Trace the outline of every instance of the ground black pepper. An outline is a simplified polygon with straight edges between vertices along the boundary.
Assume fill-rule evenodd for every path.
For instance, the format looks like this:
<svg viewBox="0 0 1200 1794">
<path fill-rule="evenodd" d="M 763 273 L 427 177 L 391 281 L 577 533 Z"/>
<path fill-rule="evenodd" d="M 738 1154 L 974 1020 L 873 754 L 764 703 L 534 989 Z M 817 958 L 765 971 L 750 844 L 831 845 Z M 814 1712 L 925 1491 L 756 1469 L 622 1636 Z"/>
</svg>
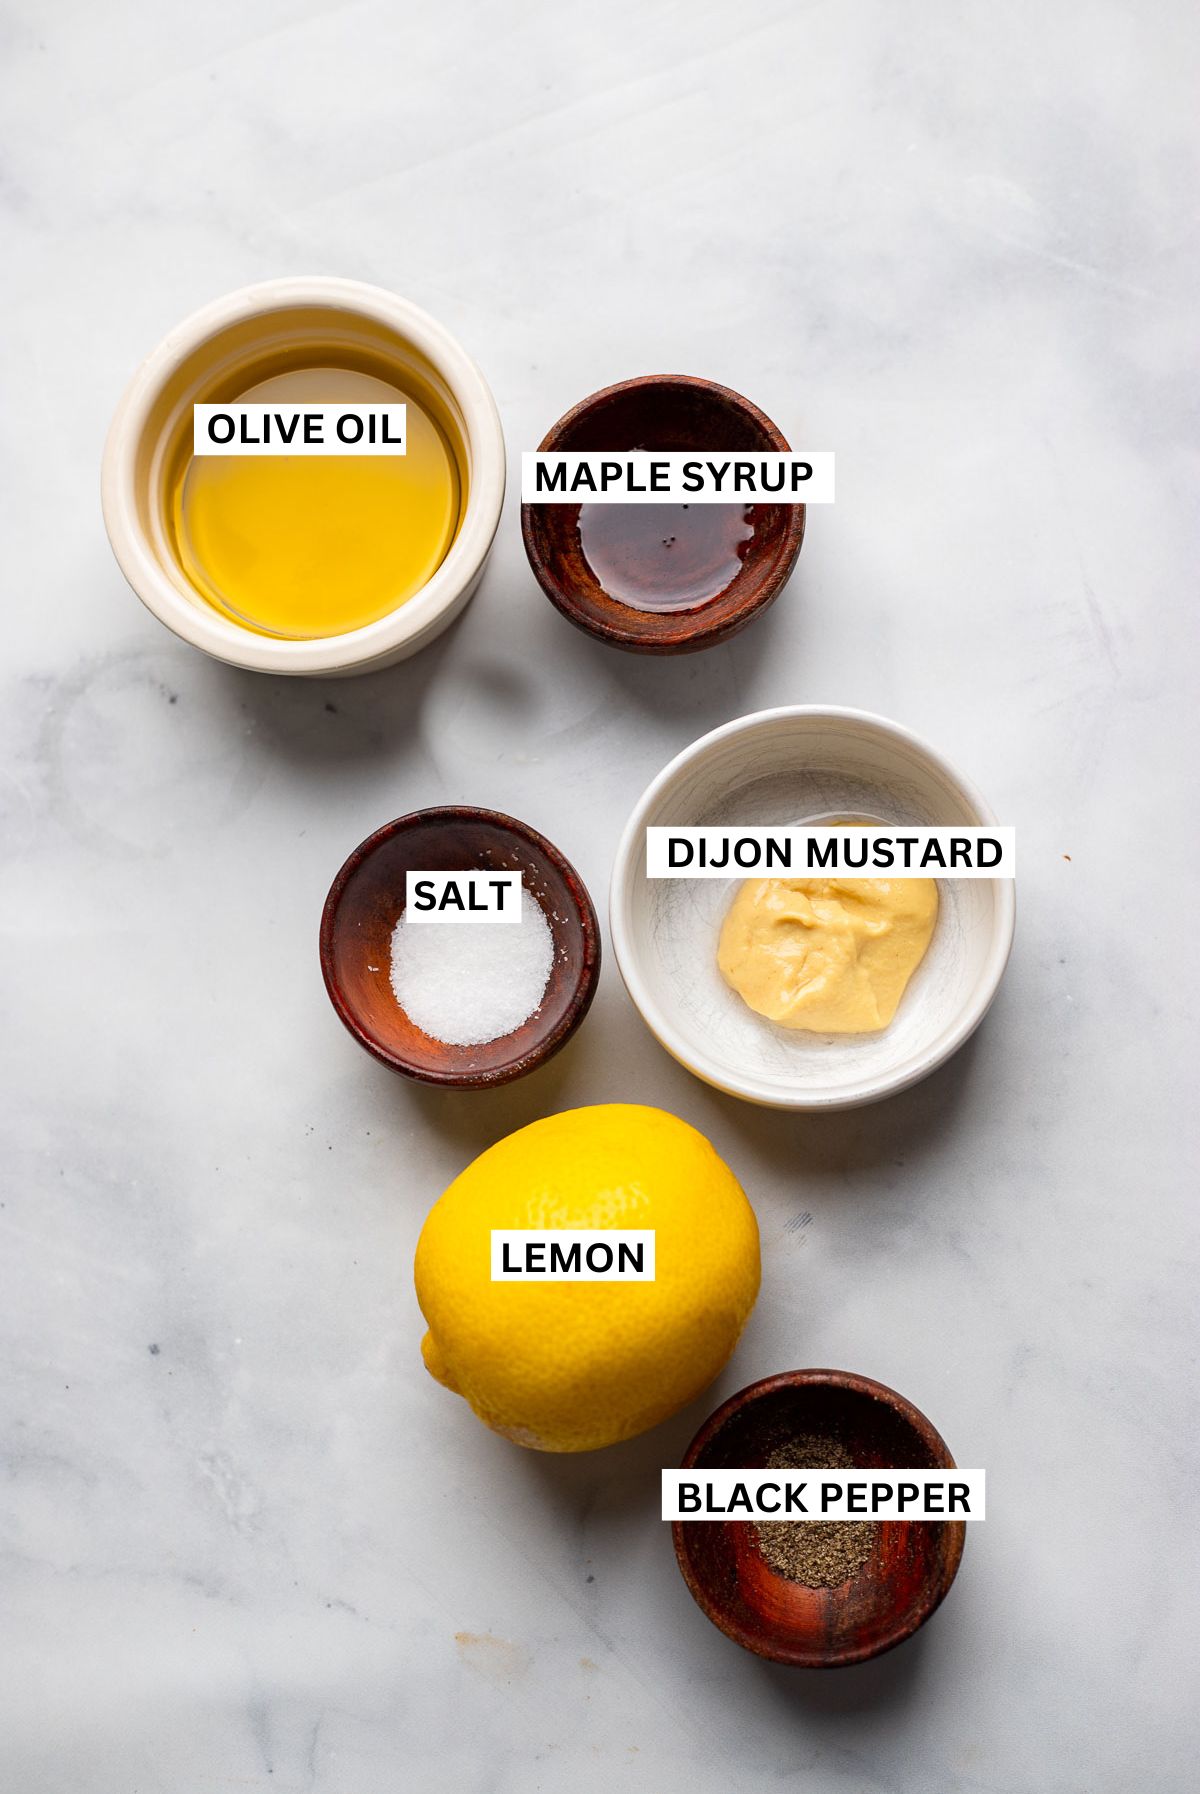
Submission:
<svg viewBox="0 0 1200 1794">
<path fill-rule="evenodd" d="M 761 1521 L 754 1525 L 762 1557 L 778 1574 L 811 1588 L 836 1588 L 853 1579 L 868 1561 L 875 1545 L 879 1525 L 873 1522 Z M 780 1443 L 766 1458 L 768 1468 L 854 1469 L 850 1455 L 836 1439 L 815 1435 L 800 1435 Z"/>
</svg>

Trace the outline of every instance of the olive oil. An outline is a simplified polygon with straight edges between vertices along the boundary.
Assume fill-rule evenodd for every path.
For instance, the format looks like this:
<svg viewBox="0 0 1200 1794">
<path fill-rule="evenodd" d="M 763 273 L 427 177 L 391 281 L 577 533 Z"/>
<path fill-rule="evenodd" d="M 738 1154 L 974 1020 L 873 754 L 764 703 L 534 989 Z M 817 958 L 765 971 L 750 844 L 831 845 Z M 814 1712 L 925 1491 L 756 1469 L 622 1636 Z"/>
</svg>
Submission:
<svg viewBox="0 0 1200 1794">
<path fill-rule="evenodd" d="M 455 537 L 465 497 L 454 445 L 425 395 L 371 373 L 345 367 L 311 366 L 274 373 L 237 393 L 237 403 L 406 403 L 406 454 L 375 456 L 341 455 L 188 456 L 180 466 L 170 497 L 170 520 L 180 564 L 195 588 L 216 610 L 249 629 L 279 637 L 302 639 L 345 633 L 379 620 L 413 597 L 437 570 Z"/>
</svg>

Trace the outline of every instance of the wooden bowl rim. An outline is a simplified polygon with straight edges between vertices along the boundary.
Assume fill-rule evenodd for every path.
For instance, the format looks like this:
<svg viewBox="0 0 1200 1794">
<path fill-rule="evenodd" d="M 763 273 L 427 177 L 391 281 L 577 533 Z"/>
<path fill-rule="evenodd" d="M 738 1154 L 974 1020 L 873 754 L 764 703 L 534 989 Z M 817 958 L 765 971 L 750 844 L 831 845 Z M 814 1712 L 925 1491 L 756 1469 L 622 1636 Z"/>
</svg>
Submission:
<svg viewBox="0 0 1200 1794">
<path fill-rule="evenodd" d="M 805 1650 L 780 1644 L 773 1646 L 750 1633 L 712 1601 L 705 1586 L 695 1576 L 684 1546 L 686 1521 L 673 1521 L 672 1538 L 678 1566 L 693 1599 L 714 1625 L 738 1644 L 758 1656 L 794 1667 L 828 1669 L 852 1666 L 883 1654 L 908 1639 L 926 1622 L 944 1600 L 958 1572 L 965 1543 L 966 1525 L 961 1521 L 944 1521 L 950 1548 L 936 1575 L 927 1583 L 919 1600 L 885 1638 L 871 1645 Z M 778 1373 L 752 1383 L 728 1398 L 703 1424 L 688 1447 L 680 1467 L 689 1470 L 733 1416 L 782 1389 L 831 1388 L 882 1402 L 914 1429 L 938 1468 L 955 1469 L 955 1462 L 941 1434 L 918 1408 L 895 1390 L 865 1375 L 831 1369 L 805 1369 Z"/>
<path fill-rule="evenodd" d="M 793 571 L 803 543 L 807 511 L 804 505 L 783 506 L 789 513 L 774 567 L 755 596 L 717 621 L 697 621 L 702 608 L 680 612 L 677 626 L 647 637 L 644 623 L 609 621 L 584 615 L 539 549 L 533 529 L 533 513 L 542 507 L 523 502 L 521 508 L 522 537 L 530 567 L 546 597 L 564 617 L 584 632 L 611 645 L 648 653 L 684 652 L 715 645 L 741 629 L 776 598 Z M 538 453 L 553 451 L 564 434 L 601 402 L 628 393 L 657 388 L 681 388 L 704 392 L 751 419 L 766 433 L 774 450 L 790 453 L 790 445 L 778 427 L 762 410 L 738 391 L 703 377 L 682 374 L 639 375 L 601 388 L 576 403 L 556 421 L 539 444 Z M 615 611 L 635 620 L 646 614 L 605 594 Z M 656 619 L 670 613 L 654 612 Z"/>
<path fill-rule="evenodd" d="M 563 1047 L 588 1013 L 598 985 L 602 942 L 596 910 L 582 877 L 556 846 L 531 826 L 503 812 L 480 806 L 440 805 L 409 812 L 380 827 L 362 841 L 347 858 L 333 880 L 323 905 L 319 938 L 320 963 L 327 993 L 340 1020 L 356 1041 L 380 1063 L 416 1081 L 442 1088 L 481 1090 L 510 1082 L 543 1064 Z M 574 902 L 583 944 L 583 963 L 575 991 L 563 1015 L 546 1036 L 517 1059 L 490 1070 L 472 1072 L 440 1071 L 418 1066 L 389 1050 L 363 1027 L 346 999 L 334 969 L 334 947 L 340 903 L 350 880 L 384 843 L 417 825 L 431 822 L 481 824 L 503 829 L 540 850 L 560 874 Z"/>
</svg>

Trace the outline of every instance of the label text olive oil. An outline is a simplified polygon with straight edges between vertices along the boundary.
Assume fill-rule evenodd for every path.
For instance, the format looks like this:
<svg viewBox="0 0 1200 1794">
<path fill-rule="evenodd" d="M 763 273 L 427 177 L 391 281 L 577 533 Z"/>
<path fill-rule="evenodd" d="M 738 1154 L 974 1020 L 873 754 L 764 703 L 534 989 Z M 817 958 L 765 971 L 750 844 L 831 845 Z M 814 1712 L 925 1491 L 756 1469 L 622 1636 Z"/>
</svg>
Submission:
<svg viewBox="0 0 1200 1794">
<path fill-rule="evenodd" d="M 272 374 L 239 392 L 238 403 L 406 404 L 406 444 L 404 455 L 202 455 L 183 459 L 170 495 L 171 524 L 182 568 L 201 595 L 220 612 L 245 627 L 274 636 L 303 639 L 349 632 L 384 617 L 417 593 L 441 564 L 456 534 L 464 499 L 458 461 L 448 433 L 423 393 L 354 368 L 308 366 Z"/>
</svg>

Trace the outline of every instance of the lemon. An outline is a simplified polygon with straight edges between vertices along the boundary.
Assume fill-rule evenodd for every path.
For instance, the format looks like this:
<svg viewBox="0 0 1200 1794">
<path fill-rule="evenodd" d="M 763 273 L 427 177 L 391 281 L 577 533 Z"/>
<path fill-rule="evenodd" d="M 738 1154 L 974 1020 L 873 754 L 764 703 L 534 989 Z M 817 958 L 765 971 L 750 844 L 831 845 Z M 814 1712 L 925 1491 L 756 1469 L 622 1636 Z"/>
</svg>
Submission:
<svg viewBox="0 0 1200 1794">
<path fill-rule="evenodd" d="M 731 1171 L 700 1132 L 666 1112 L 645 1106 L 614 1104 L 571 1110 L 535 1122 L 500 1140 L 460 1173 L 432 1209 L 420 1234 L 415 1261 L 416 1293 L 428 1327 L 422 1347 L 426 1367 L 437 1380 L 466 1399 L 481 1421 L 520 1445 L 547 1451 L 584 1451 L 630 1438 L 670 1416 L 705 1388 L 728 1360 L 754 1303 L 760 1282 L 759 1236 L 753 1209 Z M 492 1229 L 655 1229 L 655 1281 L 551 1282 L 536 1278 L 491 1282 L 491 1234 Z"/>
</svg>

